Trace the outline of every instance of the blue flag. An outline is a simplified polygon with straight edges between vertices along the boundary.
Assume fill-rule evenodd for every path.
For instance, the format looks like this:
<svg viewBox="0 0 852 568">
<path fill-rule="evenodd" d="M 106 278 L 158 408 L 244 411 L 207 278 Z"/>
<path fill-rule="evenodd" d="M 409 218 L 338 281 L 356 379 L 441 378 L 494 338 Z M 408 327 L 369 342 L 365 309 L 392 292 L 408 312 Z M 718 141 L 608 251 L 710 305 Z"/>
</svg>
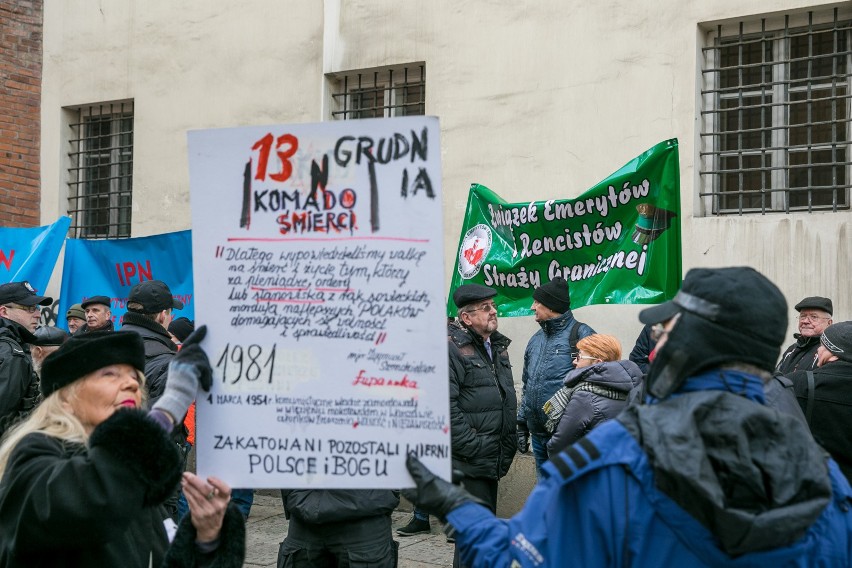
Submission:
<svg viewBox="0 0 852 568">
<path fill-rule="evenodd" d="M 28 281 L 38 293 L 43 294 L 46 289 L 71 222 L 71 217 L 61 217 L 51 225 L 28 228 L 0 228 L 0 283 Z"/>
<path fill-rule="evenodd" d="M 57 313 L 57 326 L 66 327 L 65 313 L 70 306 L 93 296 L 103 295 L 111 298 L 111 310 L 116 330 L 120 327 L 121 316 L 126 312 L 127 296 L 134 285 L 146 280 L 160 280 L 166 283 L 174 296 L 184 304 L 183 310 L 174 310 L 174 317 L 185 317 L 194 320 L 191 230 L 127 239 L 99 240 L 67 239 L 60 298 L 61 309 Z"/>
</svg>

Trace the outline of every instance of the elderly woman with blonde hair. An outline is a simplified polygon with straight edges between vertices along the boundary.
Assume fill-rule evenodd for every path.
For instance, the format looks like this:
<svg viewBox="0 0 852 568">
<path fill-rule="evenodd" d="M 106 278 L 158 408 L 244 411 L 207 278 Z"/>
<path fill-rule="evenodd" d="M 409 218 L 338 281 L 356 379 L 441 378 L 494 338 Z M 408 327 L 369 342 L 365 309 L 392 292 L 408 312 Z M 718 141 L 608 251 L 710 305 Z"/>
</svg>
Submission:
<svg viewBox="0 0 852 568">
<path fill-rule="evenodd" d="M 190 473 L 182 474 L 181 458 L 169 435 L 193 400 L 199 384 L 208 391 L 211 381 L 210 363 L 199 344 L 207 330 L 202 328 L 184 344 L 183 350 L 171 361 L 167 389 L 151 411 L 143 411 L 145 350 L 140 336 L 132 332 L 94 332 L 70 338 L 44 361 L 40 384 L 45 399 L 26 420 L 7 433 L 0 448 L 0 567 L 115 566 L 133 567 L 166 566 L 241 566 L 244 558 L 245 532 L 243 518 L 229 503 L 230 487 L 216 477 L 202 479 Z M 192 513 L 177 528 L 160 505 L 170 495 L 180 480 Z"/>
<path fill-rule="evenodd" d="M 545 426 L 554 433 L 548 444 L 548 455 L 554 455 L 577 441 L 598 425 L 616 416 L 627 404 L 628 396 L 631 390 L 641 384 L 643 374 L 636 364 L 628 360 L 621 360 L 622 352 L 618 339 L 610 335 L 593 334 L 578 341 L 575 357 L 575 368 L 566 375 L 563 386 L 542 408 L 549 419 Z"/>
</svg>

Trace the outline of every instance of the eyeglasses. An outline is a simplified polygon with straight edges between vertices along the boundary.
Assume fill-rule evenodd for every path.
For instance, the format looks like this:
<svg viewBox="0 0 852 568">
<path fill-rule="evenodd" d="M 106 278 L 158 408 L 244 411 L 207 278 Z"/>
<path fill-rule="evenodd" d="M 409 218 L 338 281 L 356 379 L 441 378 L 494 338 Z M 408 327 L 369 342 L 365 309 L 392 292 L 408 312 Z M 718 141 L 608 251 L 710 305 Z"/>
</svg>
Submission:
<svg viewBox="0 0 852 568">
<path fill-rule="evenodd" d="M 18 304 L 8 304 L 4 307 L 16 309 L 30 313 L 34 313 L 40 310 L 40 305 L 27 306 L 23 306 Z"/>
<path fill-rule="evenodd" d="M 832 318 L 828 317 L 824 317 L 815 315 L 801 315 L 798 317 L 798 321 L 805 322 L 803 321 L 817 322 L 821 320 L 828 320 Z"/>
<path fill-rule="evenodd" d="M 573 354 L 572 356 L 572 360 L 600 360 L 600 358 L 589 356 L 583 356 L 579 354 Z"/>
<path fill-rule="evenodd" d="M 488 303 L 481 306 L 477 308 L 472 308 L 467 310 L 467 312 L 471 312 L 482 311 L 488 313 L 492 311 L 492 310 L 496 312 L 497 308 L 496 304 L 492 302 L 493 303 Z"/>
</svg>

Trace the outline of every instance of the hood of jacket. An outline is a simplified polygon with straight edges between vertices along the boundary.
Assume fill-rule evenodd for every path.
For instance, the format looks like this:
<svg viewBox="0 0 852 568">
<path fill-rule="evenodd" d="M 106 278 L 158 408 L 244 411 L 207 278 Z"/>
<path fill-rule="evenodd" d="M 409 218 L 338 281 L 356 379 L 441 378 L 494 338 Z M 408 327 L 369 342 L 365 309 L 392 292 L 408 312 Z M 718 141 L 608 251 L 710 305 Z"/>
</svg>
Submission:
<svg viewBox="0 0 852 568">
<path fill-rule="evenodd" d="M 621 392 L 628 392 L 641 383 L 643 374 L 638 365 L 628 360 L 619 360 L 621 361 L 604 362 L 589 366 L 571 370 L 566 376 L 564 386 L 572 388 L 583 382 L 595 384 Z"/>
<path fill-rule="evenodd" d="M 708 390 L 687 393 L 664 400 L 656 404 L 629 407 L 617 418 L 645 451 L 654 473 L 656 487 L 716 536 L 720 549 L 733 556 L 787 546 L 799 540 L 822 513 L 832 498 L 831 482 L 828 471 L 828 454 L 815 443 L 806 426 L 797 419 L 730 392 Z M 685 542 L 693 538 L 683 526 L 671 525 Z"/>
</svg>

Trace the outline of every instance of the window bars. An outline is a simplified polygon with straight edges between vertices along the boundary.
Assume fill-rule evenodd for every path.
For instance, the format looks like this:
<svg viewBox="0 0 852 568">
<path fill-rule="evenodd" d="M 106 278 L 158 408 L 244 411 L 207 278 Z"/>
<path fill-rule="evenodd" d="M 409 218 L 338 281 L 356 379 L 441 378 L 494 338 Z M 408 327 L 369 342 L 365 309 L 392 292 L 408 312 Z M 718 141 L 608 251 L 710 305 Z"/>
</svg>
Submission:
<svg viewBox="0 0 852 568">
<path fill-rule="evenodd" d="M 383 117 L 425 115 L 425 64 L 415 64 L 408 66 L 386 68 L 379 70 L 366 70 L 348 73 L 337 77 L 334 91 L 331 95 L 335 107 L 331 114 L 333 119 L 342 120 Z"/>
<path fill-rule="evenodd" d="M 850 200 L 850 129 L 850 72 L 852 61 L 850 54 L 850 20 L 840 21 L 836 7 L 830 17 L 815 24 L 813 11 L 793 25 L 789 14 L 771 30 L 765 18 L 758 22 L 740 22 L 733 34 L 727 26 L 717 25 L 713 46 L 703 48 L 702 129 L 700 159 L 701 190 L 699 194 L 709 214 L 732 214 L 849 209 Z"/>
<path fill-rule="evenodd" d="M 87 106 L 76 109 L 76 118 L 70 126 L 72 130 L 68 190 L 68 212 L 72 219 L 70 230 L 74 238 L 108 238 L 129 237 L 131 233 L 132 179 L 133 147 L 133 102 L 121 102 Z"/>
</svg>

